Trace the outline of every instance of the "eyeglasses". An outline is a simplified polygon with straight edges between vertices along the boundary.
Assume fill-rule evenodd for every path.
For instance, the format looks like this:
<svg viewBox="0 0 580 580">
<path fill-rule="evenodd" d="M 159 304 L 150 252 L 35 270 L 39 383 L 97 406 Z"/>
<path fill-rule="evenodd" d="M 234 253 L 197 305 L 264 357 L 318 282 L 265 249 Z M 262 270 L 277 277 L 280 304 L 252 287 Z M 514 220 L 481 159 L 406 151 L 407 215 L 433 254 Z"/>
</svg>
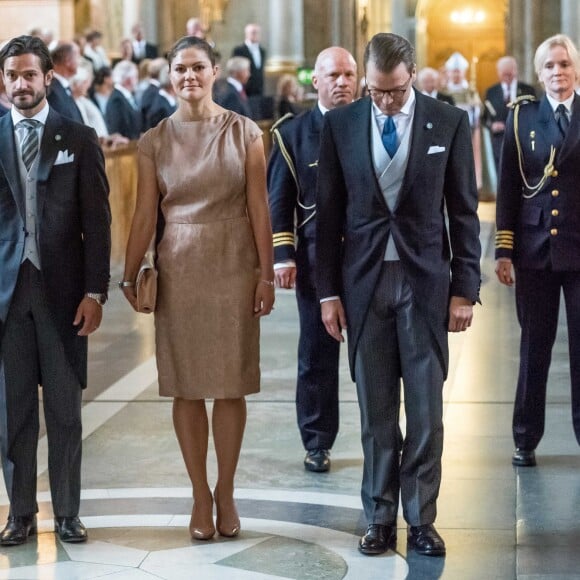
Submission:
<svg viewBox="0 0 580 580">
<path fill-rule="evenodd" d="M 368 82 L 365 76 L 365 82 L 367 85 L 367 89 L 369 96 L 375 101 L 382 101 L 387 94 L 391 100 L 401 100 L 404 96 L 407 91 L 412 78 L 412 74 L 410 74 L 409 78 L 405 84 L 404 88 L 400 88 L 387 90 L 374 89 L 368 87 Z"/>
</svg>

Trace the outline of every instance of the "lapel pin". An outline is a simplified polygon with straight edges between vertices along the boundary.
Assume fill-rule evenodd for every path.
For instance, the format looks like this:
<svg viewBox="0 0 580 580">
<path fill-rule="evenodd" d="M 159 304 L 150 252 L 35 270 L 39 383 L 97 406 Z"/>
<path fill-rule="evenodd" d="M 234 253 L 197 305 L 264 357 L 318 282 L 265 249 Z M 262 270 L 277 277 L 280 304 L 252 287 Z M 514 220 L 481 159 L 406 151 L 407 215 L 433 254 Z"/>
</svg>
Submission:
<svg viewBox="0 0 580 580">
<path fill-rule="evenodd" d="M 56 134 L 55 136 L 55 140 L 58 141 L 60 141 L 62 137 L 61 136 L 60 134 Z"/>
<path fill-rule="evenodd" d="M 426 129 L 431 130 L 433 128 L 433 124 L 430 122 L 428 122 L 425 126 Z"/>
</svg>

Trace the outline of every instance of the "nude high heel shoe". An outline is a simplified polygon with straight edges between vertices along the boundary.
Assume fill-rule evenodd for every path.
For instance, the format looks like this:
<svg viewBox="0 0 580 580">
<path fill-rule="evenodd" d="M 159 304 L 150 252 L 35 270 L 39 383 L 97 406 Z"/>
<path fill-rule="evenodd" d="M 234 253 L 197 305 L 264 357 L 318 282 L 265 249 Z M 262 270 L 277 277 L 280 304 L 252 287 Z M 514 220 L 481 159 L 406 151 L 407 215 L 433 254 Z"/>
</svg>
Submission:
<svg viewBox="0 0 580 580">
<path fill-rule="evenodd" d="M 220 505 L 217 491 L 217 487 L 214 491 L 214 498 L 216 505 L 216 528 L 219 535 L 230 538 L 238 536 L 241 530 L 241 526 L 235 503 L 232 498 L 232 509 L 230 513 L 227 513 Z"/>
<path fill-rule="evenodd" d="M 216 530 L 213 524 L 213 501 L 212 504 L 211 525 L 203 526 L 196 526 L 193 524 L 195 516 L 196 508 L 195 503 L 193 507 L 189 528 L 192 539 L 199 540 L 210 540 L 215 534 Z"/>
</svg>

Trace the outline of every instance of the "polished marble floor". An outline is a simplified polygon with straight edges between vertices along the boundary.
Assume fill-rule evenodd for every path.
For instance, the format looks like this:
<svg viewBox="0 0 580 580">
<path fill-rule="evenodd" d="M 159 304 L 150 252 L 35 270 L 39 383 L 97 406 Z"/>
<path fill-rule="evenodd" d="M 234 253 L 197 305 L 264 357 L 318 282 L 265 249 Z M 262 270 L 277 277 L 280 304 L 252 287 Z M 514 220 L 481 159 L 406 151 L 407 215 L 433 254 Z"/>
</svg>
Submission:
<svg viewBox="0 0 580 580">
<path fill-rule="evenodd" d="M 118 580 L 160 579 L 241 580 L 291 579 L 298 580 L 378 579 L 527 580 L 580 578 L 580 453 L 571 427 L 566 325 L 560 325 L 549 382 L 546 434 L 538 449 L 538 467 L 514 469 L 510 462 L 512 447 L 510 427 L 517 363 L 518 329 L 514 311 L 513 291 L 499 286 L 494 277 L 491 245 L 493 204 L 482 204 L 483 307 L 477 307 L 474 325 L 468 333 L 451 336 L 451 369 L 445 388 L 445 450 L 437 527 L 447 541 L 448 556 L 441 560 L 407 554 L 404 521 L 400 520 L 397 550 L 378 557 L 363 557 L 356 549 L 359 534 L 364 530 L 359 493 L 362 463 L 356 394 L 343 356 L 341 368 L 341 429 L 332 454 L 332 470 L 325 474 L 310 474 L 302 468 L 303 452 L 295 423 L 294 396 L 297 325 L 295 298 L 291 291 L 278 291 L 275 311 L 262 325 L 262 393 L 248 398 L 248 424 L 238 473 L 236 494 L 243 529 L 238 539 L 216 539 L 209 542 L 191 542 L 187 531 L 192 495 L 171 424 L 171 401 L 158 398 L 153 350 L 152 317 L 132 313 L 116 288 L 112 292 L 101 331 L 91 340 L 90 385 L 85 394 L 82 518 L 90 531 L 87 545 L 62 545 L 52 533 L 52 514 L 48 490 L 46 441 L 43 435 L 39 444 L 38 487 L 40 534 L 23 546 L 0 549 L 0 578 L 57 580 L 107 578 Z M 8 512 L 4 489 L 0 494 L 0 521 Z M 215 479 L 215 463 L 210 452 L 209 473 Z"/>
</svg>

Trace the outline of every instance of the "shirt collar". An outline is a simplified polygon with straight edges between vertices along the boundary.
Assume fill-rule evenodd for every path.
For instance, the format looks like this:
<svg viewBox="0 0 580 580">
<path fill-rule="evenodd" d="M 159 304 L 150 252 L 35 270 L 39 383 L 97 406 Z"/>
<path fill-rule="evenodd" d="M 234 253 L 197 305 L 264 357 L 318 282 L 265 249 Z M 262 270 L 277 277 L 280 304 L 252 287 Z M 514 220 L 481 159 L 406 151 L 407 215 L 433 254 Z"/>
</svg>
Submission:
<svg viewBox="0 0 580 580">
<path fill-rule="evenodd" d="M 53 71 L 53 75 L 55 79 L 57 79 L 64 88 L 67 89 L 70 87 L 70 83 L 68 79 L 61 75 Z"/>
<path fill-rule="evenodd" d="M 239 92 L 241 92 L 243 89 L 244 88 L 242 84 L 236 79 L 232 77 L 228 77 L 227 80 L 230 84 L 234 86 L 235 89 Z"/>
<path fill-rule="evenodd" d="M 329 109 L 323 106 L 319 100 L 317 103 L 317 105 L 318 107 L 323 116 L 329 111 Z"/>
<path fill-rule="evenodd" d="M 573 100 L 574 102 L 575 93 L 573 92 L 570 97 L 565 100 L 561 102 L 557 101 L 553 98 L 547 94 L 546 95 L 547 98 L 553 111 L 555 112 L 557 107 L 561 104 L 564 105 L 568 113 L 571 113 Z"/>
<path fill-rule="evenodd" d="M 37 114 L 30 118 L 38 121 L 44 126 L 46 123 L 49 112 L 49 106 L 46 101 L 44 106 Z M 17 111 L 15 107 L 11 107 L 11 111 L 10 111 L 13 123 L 16 128 L 17 123 L 21 121 L 29 118 L 24 116 Z"/>
<path fill-rule="evenodd" d="M 246 46 L 251 50 L 254 49 L 259 49 L 259 43 L 254 43 L 249 41 L 245 41 Z"/>
<path fill-rule="evenodd" d="M 134 98 L 131 92 L 120 84 L 115 84 L 114 86 L 118 91 L 122 93 L 125 98 L 131 102 Z"/>
</svg>

